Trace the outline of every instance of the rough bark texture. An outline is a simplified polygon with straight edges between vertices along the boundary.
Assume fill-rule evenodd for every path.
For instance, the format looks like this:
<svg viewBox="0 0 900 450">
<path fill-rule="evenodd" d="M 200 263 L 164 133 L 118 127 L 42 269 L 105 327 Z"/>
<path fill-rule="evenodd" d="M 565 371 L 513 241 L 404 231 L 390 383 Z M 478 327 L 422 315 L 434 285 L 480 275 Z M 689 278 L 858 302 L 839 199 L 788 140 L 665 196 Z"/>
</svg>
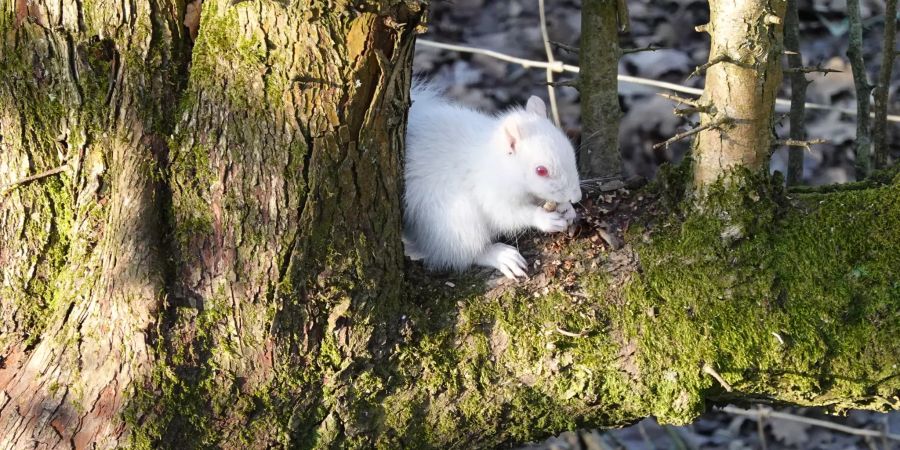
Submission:
<svg viewBox="0 0 900 450">
<path fill-rule="evenodd" d="M 579 74 L 578 87 L 581 97 L 582 141 L 578 158 L 579 166 L 582 177 L 587 179 L 603 177 L 620 176 L 622 169 L 621 158 L 618 146 L 618 125 L 622 116 L 618 100 L 618 89 L 617 74 L 620 51 L 618 43 L 618 3 L 613 0 L 587 0 L 582 7 L 582 29 L 579 61 L 581 69 Z"/>
<path fill-rule="evenodd" d="M 92 442 L 104 447 L 121 445 L 124 431 L 118 416 L 127 400 L 127 388 L 143 378 L 153 361 L 152 338 L 157 312 L 164 302 L 164 262 L 159 249 L 161 196 L 156 168 L 165 155 L 165 137 L 172 124 L 173 108 L 187 62 L 175 4 L 167 2 L 4 2 L 0 6 L 0 74 L 0 186 L 66 163 L 63 172 L 16 187 L 0 200 L 0 246 L 2 341 L 0 345 L 0 448 L 46 448 L 83 447 Z"/>
<path fill-rule="evenodd" d="M 714 0 L 710 2 L 710 22 L 705 27 L 711 38 L 711 49 L 704 93 L 700 101 L 709 107 L 709 111 L 701 114 L 701 126 L 709 126 L 699 133 L 692 150 L 695 160 L 694 181 L 697 186 L 706 185 L 716 180 L 731 168 L 741 166 L 757 171 L 767 164 L 773 142 L 774 101 L 782 78 L 781 60 L 783 19 L 786 5 L 784 0 L 749 0 L 736 3 Z"/>
<path fill-rule="evenodd" d="M 369 354 L 367 345 L 391 327 L 375 326 L 401 297 L 402 257 L 399 235 L 400 164 L 413 34 L 424 10 L 416 2 L 319 2 L 308 4 L 204 2 L 200 34 L 191 55 L 183 21 L 185 4 L 150 1 L 32 3 L 4 2 L 0 11 L 2 90 L 0 94 L 0 186 L 65 163 L 62 173 L 18 186 L 4 196 L 0 226 L 2 271 L 2 366 L 0 372 L 0 447 L 138 446 L 254 443 L 256 447 L 311 434 L 292 428 L 302 415 L 313 424 L 345 415 L 345 397 L 324 398 L 323 389 L 342 390 L 336 356 Z"/>
</svg>

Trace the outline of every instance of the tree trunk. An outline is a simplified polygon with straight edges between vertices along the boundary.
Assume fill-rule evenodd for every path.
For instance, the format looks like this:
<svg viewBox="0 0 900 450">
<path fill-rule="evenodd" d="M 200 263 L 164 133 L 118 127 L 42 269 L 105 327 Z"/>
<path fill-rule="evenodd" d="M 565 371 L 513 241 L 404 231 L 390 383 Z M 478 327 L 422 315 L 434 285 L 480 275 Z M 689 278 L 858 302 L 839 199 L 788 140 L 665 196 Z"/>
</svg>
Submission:
<svg viewBox="0 0 900 450">
<path fill-rule="evenodd" d="M 382 1 L 349 4 L 205 1 L 194 48 L 181 24 L 186 7 L 180 3 L 64 3 L 3 5 L 0 28 L 6 38 L 0 50 L 0 183 L 5 186 L 0 213 L 1 317 L 0 448 L 135 448 L 486 447 L 530 440 L 578 426 L 616 426 L 653 414 L 668 422 L 689 422 L 710 403 L 759 400 L 847 408 L 887 409 L 900 407 L 898 288 L 900 257 L 900 176 L 859 190 L 789 198 L 758 174 L 736 191 L 711 189 L 708 199 L 734 212 L 726 218 L 697 211 L 670 211 L 652 203 L 639 204 L 653 216 L 636 222 L 621 253 L 598 252 L 588 236 L 561 246 L 559 273 L 488 291 L 479 277 L 442 278 L 411 265 L 404 283 L 400 234 L 401 154 L 413 43 L 423 12 L 419 3 Z"/>
<path fill-rule="evenodd" d="M 785 0 L 750 0 L 737 3 L 710 0 L 710 22 L 701 28 L 711 35 L 711 48 L 709 61 L 706 65 L 706 84 L 701 100 L 707 110 L 701 114 L 701 127 L 706 127 L 698 135 L 693 148 L 694 164 L 694 181 L 697 186 L 707 185 L 715 181 L 731 168 L 745 167 L 753 171 L 759 170 L 767 164 L 773 142 L 774 101 L 782 78 L 781 64 L 783 19 L 786 5 Z"/>
<path fill-rule="evenodd" d="M 3 270 L 3 366 L 0 370 L 0 432 L 3 447 L 99 445 L 103 447 L 250 442 L 258 446 L 310 433 L 292 427 L 346 414 L 345 398 L 324 394 L 342 383 L 333 377 L 343 356 L 365 358 L 369 343 L 390 331 L 380 321 L 402 297 L 402 251 L 400 240 L 401 153 L 414 32 L 423 13 L 418 3 L 372 2 L 334 9 L 322 3 L 287 6 L 277 3 L 205 1 L 199 35 L 191 55 L 181 2 L 31 4 L 21 0 L 2 9 L 2 85 L 0 185 L 12 187 L 3 200 L 0 253 Z M 64 171 L 27 183 L 15 184 L 23 177 L 64 164 Z"/>
<path fill-rule="evenodd" d="M 165 143 L 189 58 L 174 4 L 154 1 L 134 3 L 62 1 L 42 3 L 18 1 L 0 5 L 0 31 L 4 38 L 0 53 L 0 185 L 6 186 L 23 177 L 61 166 L 62 172 L 8 188 L 0 201 L 0 266 L 2 270 L 2 330 L 0 382 L 0 448 L 83 447 L 93 442 L 109 448 L 123 442 L 124 430 L 118 417 L 127 401 L 127 389 L 145 378 L 154 361 L 153 351 L 156 316 L 165 300 L 166 258 L 160 246 L 163 229 L 160 214 L 163 198 L 158 168 L 165 158 Z"/>
<path fill-rule="evenodd" d="M 578 88 L 581 96 L 582 142 L 579 151 L 578 160 L 582 178 L 589 179 L 621 176 L 622 166 L 618 143 L 618 131 L 621 114 L 618 97 L 618 84 L 617 79 L 620 50 L 618 43 L 618 31 L 619 3 L 615 0 L 586 0 L 582 8 L 582 30 L 579 61 L 581 66 L 578 81 Z"/>
</svg>

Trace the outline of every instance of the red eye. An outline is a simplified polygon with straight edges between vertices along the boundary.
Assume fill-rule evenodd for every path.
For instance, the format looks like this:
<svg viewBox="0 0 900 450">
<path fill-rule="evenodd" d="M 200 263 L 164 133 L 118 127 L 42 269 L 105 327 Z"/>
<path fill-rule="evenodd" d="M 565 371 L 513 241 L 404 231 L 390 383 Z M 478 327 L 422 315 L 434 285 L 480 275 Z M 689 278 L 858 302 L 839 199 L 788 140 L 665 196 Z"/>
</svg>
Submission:
<svg viewBox="0 0 900 450">
<path fill-rule="evenodd" d="M 537 166 L 536 169 L 536 174 L 539 176 L 543 177 L 547 177 L 549 174 L 547 168 L 543 166 Z"/>
</svg>

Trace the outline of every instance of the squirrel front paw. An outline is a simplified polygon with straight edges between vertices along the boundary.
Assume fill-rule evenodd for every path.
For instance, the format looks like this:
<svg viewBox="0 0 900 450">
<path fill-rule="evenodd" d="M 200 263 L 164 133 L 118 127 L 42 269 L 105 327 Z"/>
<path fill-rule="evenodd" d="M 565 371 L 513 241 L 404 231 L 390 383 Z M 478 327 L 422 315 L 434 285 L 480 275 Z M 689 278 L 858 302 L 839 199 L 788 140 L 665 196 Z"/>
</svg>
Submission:
<svg viewBox="0 0 900 450">
<path fill-rule="evenodd" d="M 572 224 L 575 220 L 577 216 L 573 204 L 568 202 L 558 204 L 557 211 L 561 213 L 566 220 L 568 224 Z"/>
<path fill-rule="evenodd" d="M 569 222 L 564 214 L 558 211 L 547 211 L 541 207 L 537 207 L 535 210 L 534 226 L 542 231 L 550 233 L 555 232 L 561 232 L 567 229 Z M 573 209 L 571 213 L 575 213 Z"/>
<path fill-rule="evenodd" d="M 517 277 L 526 277 L 527 264 L 525 260 L 516 248 L 502 243 L 495 243 L 485 249 L 477 258 L 476 263 L 483 266 L 493 267 L 503 273 L 507 278 L 514 279 Z"/>
</svg>

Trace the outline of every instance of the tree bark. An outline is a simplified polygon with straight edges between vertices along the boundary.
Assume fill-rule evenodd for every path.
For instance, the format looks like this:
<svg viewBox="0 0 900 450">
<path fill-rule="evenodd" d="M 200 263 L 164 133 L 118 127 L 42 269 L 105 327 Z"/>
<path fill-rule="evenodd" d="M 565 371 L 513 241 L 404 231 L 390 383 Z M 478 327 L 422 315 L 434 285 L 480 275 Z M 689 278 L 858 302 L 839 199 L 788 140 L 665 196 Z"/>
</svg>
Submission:
<svg viewBox="0 0 900 450">
<path fill-rule="evenodd" d="M 774 101 L 782 78 L 781 57 L 782 53 L 783 21 L 786 5 L 784 0 L 760 0 L 746 1 L 736 4 L 712 0 L 710 4 L 710 22 L 702 27 L 711 36 L 711 48 L 709 61 L 706 65 L 706 83 L 701 102 L 706 105 L 707 111 L 701 113 L 701 127 L 707 127 L 697 135 L 693 149 L 694 165 L 694 181 L 697 186 L 707 185 L 719 179 L 731 168 L 745 167 L 753 171 L 759 170 L 767 164 L 773 142 Z"/>
<path fill-rule="evenodd" d="M 578 159 L 581 174 L 584 179 L 614 177 L 621 176 L 622 166 L 618 143 L 618 130 L 621 114 L 618 97 L 618 84 L 617 79 L 620 50 L 618 43 L 618 31 L 619 3 L 614 0 L 589 0 L 584 2 L 582 9 L 582 30 L 579 61 L 581 67 L 578 80 L 578 87 L 581 97 L 582 139 Z"/>
<path fill-rule="evenodd" d="M 805 121 L 805 109 L 806 93 L 809 82 L 804 73 L 799 70 L 803 65 L 803 59 L 800 51 L 799 14 L 797 0 L 787 0 L 784 34 L 785 49 L 790 52 L 787 57 L 790 68 L 797 70 L 790 75 L 791 91 L 790 126 L 789 136 L 791 140 L 801 142 L 806 139 Z M 799 146 L 788 147 L 787 186 L 801 185 L 803 176 L 804 148 Z"/>
<path fill-rule="evenodd" d="M 13 187 L 4 198 L 0 227 L 3 280 L 3 365 L 0 369 L 0 434 L 3 448 L 46 447 L 203 445 L 213 442 L 236 446 L 243 441 L 262 446 L 311 431 L 291 428 L 298 419 L 328 410 L 337 418 L 345 400 L 336 398 L 324 406 L 323 386 L 340 369 L 318 355 L 368 355 L 367 344 L 390 330 L 375 326 L 401 297 L 402 257 L 399 208 L 402 140 L 414 33 L 423 11 L 416 2 L 368 2 L 334 9 L 322 2 L 307 4 L 204 2 L 199 36 L 192 52 L 184 26 L 184 3 L 174 2 L 32 4 L 20 1 L 2 6 L 2 85 L 0 185 Z M 19 178 L 65 163 L 65 169 L 53 176 L 17 185 Z M 234 426 L 253 413 L 256 429 Z"/>
<path fill-rule="evenodd" d="M 862 180 L 869 176 L 872 170 L 872 146 L 870 108 L 870 97 L 873 87 L 868 81 L 862 47 L 863 43 L 862 38 L 863 25 L 860 13 L 859 0 L 848 0 L 847 5 L 849 25 L 849 41 L 847 55 L 851 65 L 854 83 L 857 106 L 857 116 L 856 141 L 854 147 L 856 180 Z"/>
<path fill-rule="evenodd" d="M 661 208 L 671 191 L 647 191 L 647 211 L 659 211 L 631 228 L 622 252 L 600 253 L 586 236 L 562 245 L 558 275 L 488 290 L 477 275 L 455 276 L 453 284 L 414 265 L 404 268 L 400 240 L 401 157 L 413 43 L 424 10 L 417 2 L 285 3 L 206 0 L 196 41 L 191 49 L 181 3 L 2 4 L 0 27 L 6 38 L 0 50 L 0 184 L 11 187 L 0 201 L 0 265 L 2 272 L 0 395 L 0 448 L 134 448 L 487 447 L 526 441 L 579 426 L 616 426 L 653 414 L 665 421 L 685 423 L 711 403 L 759 400 L 847 408 L 887 409 L 900 407 L 897 269 L 900 265 L 900 176 L 843 192 L 787 197 L 768 179 L 749 177 L 739 190 L 710 189 L 709 199 L 729 216 Z M 704 372 L 707 367 L 728 380 L 730 393 Z M 19 179 L 46 172 L 51 174 L 19 185 Z M 664 179 L 679 187 L 683 174 Z"/>
<path fill-rule="evenodd" d="M 0 448 L 110 446 L 121 444 L 125 433 L 117 419 L 128 399 L 126 389 L 143 379 L 153 361 L 152 336 L 165 291 L 165 260 L 160 247 L 160 183 L 155 169 L 165 157 L 165 141 L 188 60 L 174 4 L 154 1 L 132 3 L 63 1 L 42 3 L 18 1 L 0 5 L 0 32 L 4 38 L 0 53 L 0 137 L 0 185 L 8 185 L 23 177 L 62 165 L 64 171 L 11 188 L 0 200 L 0 265 L 2 272 L 2 330 L 0 384 Z"/>
</svg>

